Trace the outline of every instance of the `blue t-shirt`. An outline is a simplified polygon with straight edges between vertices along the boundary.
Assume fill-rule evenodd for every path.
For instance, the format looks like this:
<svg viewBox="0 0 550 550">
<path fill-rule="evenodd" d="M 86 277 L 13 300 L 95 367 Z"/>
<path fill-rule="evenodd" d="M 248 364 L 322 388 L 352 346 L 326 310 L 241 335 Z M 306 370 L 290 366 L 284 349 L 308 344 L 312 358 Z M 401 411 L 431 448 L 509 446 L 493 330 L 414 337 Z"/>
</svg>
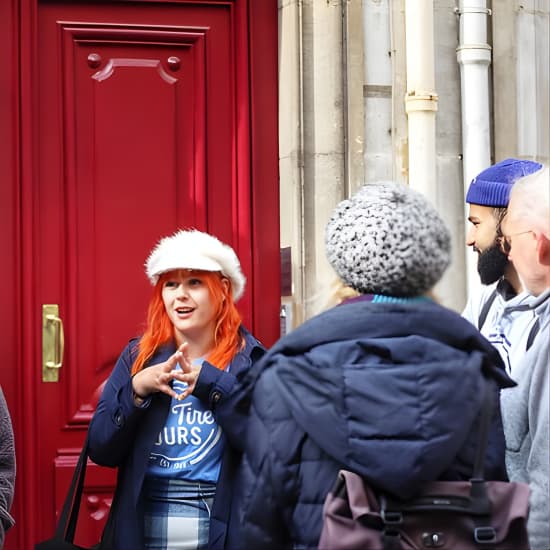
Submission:
<svg viewBox="0 0 550 550">
<path fill-rule="evenodd" d="M 214 483 L 218 480 L 225 440 L 221 427 L 216 423 L 212 411 L 204 406 L 198 398 L 191 395 L 180 401 L 172 397 L 169 413 L 165 425 L 157 437 L 150 454 L 147 472 L 147 476 L 176 478 L 195 481 Z M 187 387 L 186 383 L 174 381 L 173 388 L 179 395 Z M 202 358 L 192 363 L 202 362 Z"/>
</svg>

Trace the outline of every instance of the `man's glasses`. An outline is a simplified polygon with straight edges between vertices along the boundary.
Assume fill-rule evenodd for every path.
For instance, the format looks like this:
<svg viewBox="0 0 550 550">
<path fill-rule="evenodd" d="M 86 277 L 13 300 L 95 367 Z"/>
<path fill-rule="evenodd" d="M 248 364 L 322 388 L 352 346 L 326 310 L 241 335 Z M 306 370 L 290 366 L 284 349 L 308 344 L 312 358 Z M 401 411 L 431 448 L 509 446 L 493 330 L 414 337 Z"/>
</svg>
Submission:
<svg viewBox="0 0 550 550">
<path fill-rule="evenodd" d="M 502 235 L 497 238 L 497 240 L 503 253 L 508 255 L 511 250 L 512 238 L 524 234 L 533 233 L 532 229 L 524 231 L 509 235 Z"/>
</svg>

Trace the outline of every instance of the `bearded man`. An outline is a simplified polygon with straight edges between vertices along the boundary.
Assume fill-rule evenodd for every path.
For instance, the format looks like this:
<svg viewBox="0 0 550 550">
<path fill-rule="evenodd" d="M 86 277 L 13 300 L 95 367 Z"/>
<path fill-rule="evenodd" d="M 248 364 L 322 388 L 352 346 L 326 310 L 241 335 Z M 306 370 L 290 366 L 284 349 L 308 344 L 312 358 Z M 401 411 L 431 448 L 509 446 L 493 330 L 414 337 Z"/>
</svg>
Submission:
<svg viewBox="0 0 550 550">
<path fill-rule="evenodd" d="M 489 341 L 497 348 L 503 359 L 510 375 L 514 378 L 521 363 L 520 359 L 531 346 L 538 332 L 539 326 L 536 314 L 532 307 L 533 297 L 523 290 L 521 282 L 513 265 L 501 247 L 502 234 L 501 223 L 506 214 L 512 187 L 517 180 L 540 170 L 542 165 L 533 161 L 508 158 L 485 169 L 471 181 L 465 200 L 469 205 L 469 214 L 468 219 L 471 225 L 467 235 L 466 242 L 478 256 L 477 268 L 482 285 L 481 289 L 470 296 L 462 315 L 476 326 Z"/>
</svg>

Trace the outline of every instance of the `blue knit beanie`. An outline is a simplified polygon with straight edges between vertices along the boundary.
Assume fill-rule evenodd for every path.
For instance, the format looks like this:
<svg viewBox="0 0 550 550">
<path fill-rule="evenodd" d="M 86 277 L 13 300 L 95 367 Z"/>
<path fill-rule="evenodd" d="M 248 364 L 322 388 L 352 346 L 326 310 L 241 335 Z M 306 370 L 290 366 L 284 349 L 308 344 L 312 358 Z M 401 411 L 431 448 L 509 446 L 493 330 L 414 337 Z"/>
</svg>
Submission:
<svg viewBox="0 0 550 550">
<path fill-rule="evenodd" d="M 492 207 L 507 207 L 511 189 L 516 180 L 522 177 L 534 173 L 543 167 L 538 162 L 509 158 L 491 166 L 480 173 L 471 182 L 466 197 L 466 202 L 468 203 Z"/>
</svg>

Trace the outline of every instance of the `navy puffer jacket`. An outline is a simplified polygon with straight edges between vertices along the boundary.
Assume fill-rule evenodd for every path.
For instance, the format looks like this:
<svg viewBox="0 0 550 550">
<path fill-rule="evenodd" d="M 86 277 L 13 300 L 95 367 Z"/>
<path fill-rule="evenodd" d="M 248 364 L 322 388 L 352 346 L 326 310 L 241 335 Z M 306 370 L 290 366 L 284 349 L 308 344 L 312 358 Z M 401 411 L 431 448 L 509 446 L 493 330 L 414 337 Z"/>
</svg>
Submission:
<svg viewBox="0 0 550 550">
<path fill-rule="evenodd" d="M 243 549 L 315 548 L 320 535 L 323 503 L 341 467 L 357 472 L 379 488 L 402 497 L 412 496 L 424 481 L 438 479 L 468 479 L 472 471 L 485 375 L 496 382 L 495 388 L 515 385 L 505 373 L 499 354 L 472 325 L 457 314 L 430 301 L 401 304 L 376 304 L 360 300 L 338 306 L 310 320 L 280 340 L 249 373 L 248 384 L 255 384 L 251 404 L 240 500 L 243 517 Z M 496 405 L 486 462 L 486 478 L 505 479 L 504 442 L 499 409 Z"/>
</svg>

